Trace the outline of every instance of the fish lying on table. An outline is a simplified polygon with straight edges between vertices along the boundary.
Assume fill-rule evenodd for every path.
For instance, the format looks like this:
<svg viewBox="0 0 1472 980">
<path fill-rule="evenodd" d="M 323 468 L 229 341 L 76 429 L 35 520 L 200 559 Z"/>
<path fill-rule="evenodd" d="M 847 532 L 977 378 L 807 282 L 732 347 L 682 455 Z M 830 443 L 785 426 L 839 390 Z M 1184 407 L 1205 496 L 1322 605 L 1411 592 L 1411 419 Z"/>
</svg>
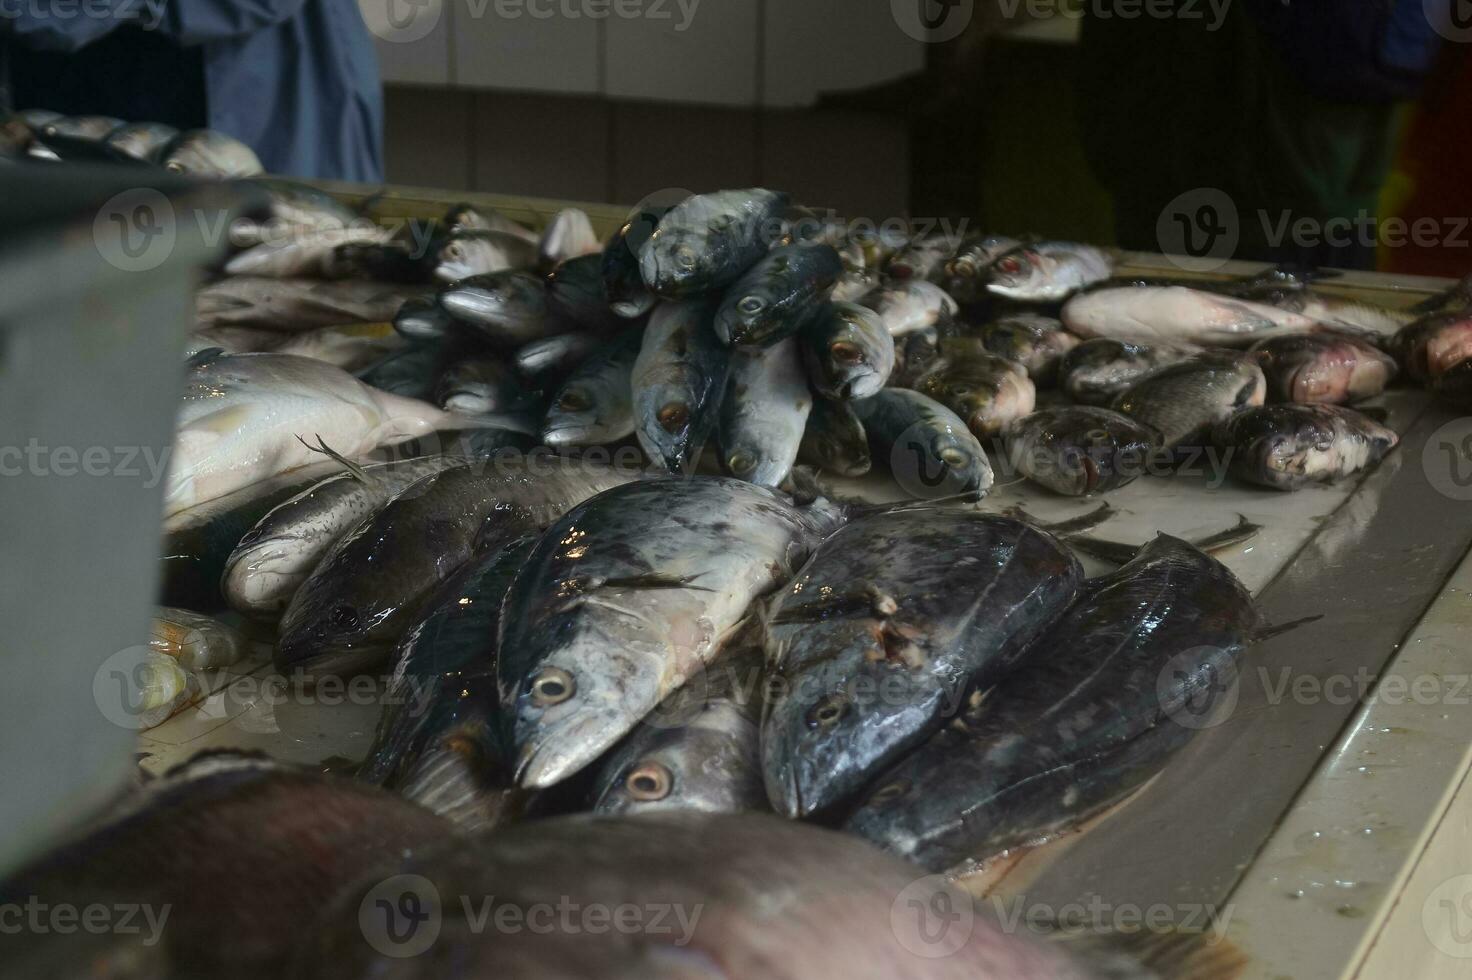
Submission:
<svg viewBox="0 0 1472 980">
<path fill-rule="evenodd" d="M 1294 490 L 1312 483 L 1333 483 L 1355 476 L 1378 463 L 1398 444 L 1399 438 L 1393 430 L 1350 408 L 1332 405 L 1277 404 L 1248 410 L 1216 424 L 1213 438 L 1219 449 L 1230 451 L 1230 472 L 1249 482 L 1281 490 Z"/>
</svg>

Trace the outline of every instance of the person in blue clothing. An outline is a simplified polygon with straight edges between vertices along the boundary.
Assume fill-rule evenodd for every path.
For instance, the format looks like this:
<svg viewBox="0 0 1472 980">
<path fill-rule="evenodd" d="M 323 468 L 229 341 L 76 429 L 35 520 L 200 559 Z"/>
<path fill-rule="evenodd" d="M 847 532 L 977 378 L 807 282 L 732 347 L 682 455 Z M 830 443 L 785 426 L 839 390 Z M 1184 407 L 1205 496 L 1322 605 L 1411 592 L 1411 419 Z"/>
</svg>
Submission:
<svg viewBox="0 0 1472 980">
<path fill-rule="evenodd" d="M 181 129 L 208 127 L 241 139 L 256 152 L 268 172 L 299 177 L 368 181 L 383 180 L 383 103 L 375 50 L 355 0 L 87 0 L 83 3 L 38 3 L 33 0 L 0 0 L 0 50 L 13 109 L 49 109 L 68 115 L 110 115 L 129 121 L 163 122 Z"/>
</svg>

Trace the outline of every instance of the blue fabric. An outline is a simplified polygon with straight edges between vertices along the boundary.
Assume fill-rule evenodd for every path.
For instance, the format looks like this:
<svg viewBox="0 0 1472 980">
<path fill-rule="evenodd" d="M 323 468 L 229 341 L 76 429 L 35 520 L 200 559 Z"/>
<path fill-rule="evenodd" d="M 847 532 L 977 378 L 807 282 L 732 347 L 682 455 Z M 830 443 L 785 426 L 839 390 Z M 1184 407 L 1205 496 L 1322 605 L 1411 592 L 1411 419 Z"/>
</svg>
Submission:
<svg viewBox="0 0 1472 980">
<path fill-rule="evenodd" d="M 355 0 L 168 0 L 159 19 L 159 0 L 152 0 L 153 8 L 139 0 L 87 0 L 90 12 L 113 11 L 115 16 L 51 16 L 35 4 L 17 4 L 0 26 L 29 48 L 73 53 L 129 22 L 202 52 L 208 126 L 243 140 L 255 150 L 268 172 L 292 176 L 377 182 L 383 179 L 383 105 L 375 49 Z M 97 78 L 91 83 L 105 89 L 109 79 Z M 196 78 L 180 78 L 177 84 L 197 84 Z M 114 112 L 131 120 L 142 117 Z"/>
</svg>

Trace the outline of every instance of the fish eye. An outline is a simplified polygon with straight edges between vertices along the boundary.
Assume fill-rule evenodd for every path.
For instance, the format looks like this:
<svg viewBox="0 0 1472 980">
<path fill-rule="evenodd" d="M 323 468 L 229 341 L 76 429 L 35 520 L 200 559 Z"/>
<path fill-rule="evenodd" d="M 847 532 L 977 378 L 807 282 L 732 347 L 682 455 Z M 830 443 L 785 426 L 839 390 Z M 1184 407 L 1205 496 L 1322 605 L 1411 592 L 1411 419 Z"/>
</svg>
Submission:
<svg viewBox="0 0 1472 980">
<path fill-rule="evenodd" d="M 948 466 L 955 468 L 961 468 L 969 463 L 969 459 L 968 455 L 958 448 L 952 447 L 948 447 L 939 452 L 940 459 Z"/>
<path fill-rule="evenodd" d="M 585 393 L 577 389 L 570 389 L 562 393 L 557 406 L 564 411 L 575 412 L 584 410 L 590 407 L 590 402 Z"/>
<path fill-rule="evenodd" d="M 961 384 L 957 384 L 950 387 L 949 391 L 953 396 L 962 397 L 969 395 L 972 390 L 969 385 Z"/>
<path fill-rule="evenodd" d="M 1006 257 L 998 261 L 997 267 L 1000 271 L 1006 274 L 1016 274 L 1022 271 L 1023 267 L 1022 261 L 1015 257 Z"/>
<path fill-rule="evenodd" d="M 808 714 L 807 721 L 809 728 L 828 728 L 833 726 L 845 716 L 848 710 L 848 700 L 841 694 L 835 694 L 827 697 L 815 704 Z"/>
<path fill-rule="evenodd" d="M 696 250 L 688 246 L 681 246 L 674 251 L 673 259 L 677 267 L 683 270 L 693 270 L 698 266 L 699 256 Z"/>
<path fill-rule="evenodd" d="M 459 242 L 451 242 L 446 249 L 446 254 L 451 258 L 457 259 L 462 258 L 464 254 L 464 250 L 462 246 Z"/>
<path fill-rule="evenodd" d="M 346 604 L 342 604 L 335 607 L 330 614 L 330 621 L 333 626 L 345 630 L 355 629 L 359 623 L 359 617 L 355 608 Z"/>
<path fill-rule="evenodd" d="M 662 428 L 672 434 L 676 434 L 688 423 L 690 414 L 688 406 L 683 403 L 670 403 L 661 408 L 657 414 L 657 419 Z"/>
<path fill-rule="evenodd" d="M 904 780 L 898 780 L 881 787 L 870 799 L 870 803 L 877 804 L 882 804 L 890 802 L 906 794 L 910 787 L 908 782 Z"/>
<path fill-rule="evenodd" d="M 736 473 L 745 473 L 755 468 L 756 462 L 750 453 L 738 450 L 732 453 L 727 461 L 730 470 Z"/>
<path fill-rule="evenodd" d="M 864 358 L 863 352 L 857 345 L 844 341 L 837 341 L 830 345 L 830 352 L 838 363 L 849 364 L 857 364 L 863 362 Z"/>
<path fill-rule="evenodd" d="M 170 172 L 177 174 L 181 174 L 185 172 L 185 168 L 183 164 L 177 161 L 172 160 L 165 163 L 165 169 Z"/>
<path fill-rule="evenodd" d="M 572 697 L 576 689 L 576 683 L 574 677 L 566 671 L 555 667 L 544 667 L 532 676 L 529 687 L 532 703 L 538 707 L 547 707 L 562 703 Z"/>
<path fill-rule="evenodd" d="M 665 799 L 673 789 L 673 777 L 668 768 L 657 762 L 645 762 L 631 769 L 626 776 L 624 782 L 626 790 L 636 800 L 644 802 L 653 802 Z"/>
<path fill-rule="evenodd" d="M 766 305 L 765 300 L 758 296 L 752 295 L 741 298 L 737 305 L 737 309 L 741 312 L 747 314 L 756 314 L 762 312 Z"/>
</svg>

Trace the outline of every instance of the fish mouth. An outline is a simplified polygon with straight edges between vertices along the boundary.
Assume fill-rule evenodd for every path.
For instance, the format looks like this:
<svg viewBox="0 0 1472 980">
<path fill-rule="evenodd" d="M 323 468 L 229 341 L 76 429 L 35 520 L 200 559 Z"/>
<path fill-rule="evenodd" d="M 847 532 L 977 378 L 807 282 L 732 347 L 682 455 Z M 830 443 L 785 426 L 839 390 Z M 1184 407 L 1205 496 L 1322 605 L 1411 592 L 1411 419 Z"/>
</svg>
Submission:
<svg viewBox="0 0 1472 980">
<path fill-rule="evenodd" d="M 541 435 L 542 440 L 548 447 L 561 448 L 573 447 L 587 444 L 591 440 L 596 442 L 594 429 L 590 426 L 576 425 L 563 425 L 554 427 L 548 427 L 544 429 Z"/>
<path fill-rule="evenodd" d="M 524 789 L 546 789 L 576 774 L 593 762 L 625 733 L 611 730 L 592 717 L 581 717 L 553 727 L 537 726 L 530 738 L 521 745 L 514 763 L 513 782 Z"/>
</svg>

